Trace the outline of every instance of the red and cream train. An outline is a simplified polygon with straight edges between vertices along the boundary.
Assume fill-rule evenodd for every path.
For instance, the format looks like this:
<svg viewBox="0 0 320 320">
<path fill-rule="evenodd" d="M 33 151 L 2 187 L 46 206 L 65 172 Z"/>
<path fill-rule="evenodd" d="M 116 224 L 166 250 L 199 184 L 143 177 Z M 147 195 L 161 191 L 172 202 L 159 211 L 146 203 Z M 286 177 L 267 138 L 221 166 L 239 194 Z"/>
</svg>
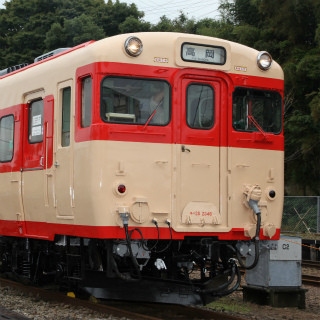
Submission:
<svg viewBox="0 0 320 320">
<path fill-rule="evenodd" d="M 66 49 L 61 49 L 36 58 L 33 64 L 13 67 L 0 71 L 0 239 L 1 269 L 40 283 L 50 280 L 81 288 L 98 297 L 185 303 L 204 303 L 237 288 L 239 271 L 233 258 L 238 241 L 279 238 L 283 203 L 283 170 L 284 144 L 282 120 L 283 71 L 267 52 L 260 52 L 239 44 L 211 37 L 173 33 L 138 33 L 120 35 Z"/>
</svg>

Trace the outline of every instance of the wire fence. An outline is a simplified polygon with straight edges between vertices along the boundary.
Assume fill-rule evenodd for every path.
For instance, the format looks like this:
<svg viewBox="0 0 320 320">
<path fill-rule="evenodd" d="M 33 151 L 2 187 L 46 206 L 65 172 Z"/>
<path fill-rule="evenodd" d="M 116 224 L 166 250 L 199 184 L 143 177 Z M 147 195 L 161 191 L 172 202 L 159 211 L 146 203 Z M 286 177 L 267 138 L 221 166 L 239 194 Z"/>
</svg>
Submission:
<svg viewBox="0 0 320 320">
<path fill-rule="evenodd" d="M 284 206 L 281 231 L 283 233 L 306 234 L 313 234 L 320 233 L 320 197 L 295 197 L 289 196 L 284 198 Z"/>
</svg>

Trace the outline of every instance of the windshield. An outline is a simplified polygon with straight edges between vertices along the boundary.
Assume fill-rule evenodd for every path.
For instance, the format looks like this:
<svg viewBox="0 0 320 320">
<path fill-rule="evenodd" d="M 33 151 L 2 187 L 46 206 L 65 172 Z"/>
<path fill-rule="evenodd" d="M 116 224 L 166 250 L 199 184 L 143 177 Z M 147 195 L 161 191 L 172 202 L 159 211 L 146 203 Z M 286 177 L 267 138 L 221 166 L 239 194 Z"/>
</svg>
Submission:
<svg viewBox="0 0 320 320">
<path fill-rule="evenodd" d="M 168 82 L 161 80 L 150 80 L 135 78 L 107 77 L 102 80 L 101 93 L 101 117 L 105 122 L 133 124 L 146 125 L 165 125 L 169 123 L 170 115 L 170 88 Z"/>
<path fill-rule="evenodd" d="M 268 133 L 280 134 L 282 127 L 282 101 L 281 96 L 278 92 L 272 91 L 251 89 L 239 87 L 235 89 L 233 96 L 233 128 L 238 131 L 246 131 L 250 132 L 255 131 L 262 131 Z"/>
</svg>

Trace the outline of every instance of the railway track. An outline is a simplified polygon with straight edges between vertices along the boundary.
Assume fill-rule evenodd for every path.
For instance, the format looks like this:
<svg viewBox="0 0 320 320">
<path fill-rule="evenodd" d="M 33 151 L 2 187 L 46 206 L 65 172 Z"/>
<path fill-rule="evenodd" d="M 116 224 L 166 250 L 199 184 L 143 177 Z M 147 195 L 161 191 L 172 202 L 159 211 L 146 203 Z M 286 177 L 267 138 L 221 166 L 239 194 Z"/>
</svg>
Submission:
<svg viewBox="0 0 320 320">
<path fill-rule="evenodd" d="M 24 316 L 18 313 L 8 310 L 7 309 L 0 306 L 0 320 L 31 320 L 31 319 Z"/>
<path fill-rule="evenodd" d="M 320 262 L 318 261 L 303 260 L 302 262 L 302 266 L 304 269 L 305 267 L 304 272 L 302 275 L 302 283 L 306 285 L 308 285 L 320 287 L 320 277 L 318 276 L 320 268 Z M 309 270 L 313 270 L 312 273 L 313 271 L 314 273 L 314 269 L 316 274 L 309 274 Z"/>
<path fill-rule="evenodd" d="M 109 302 L 94 302 L 72 298 L 54 290 L 48 290 L 41 288 L 26 285 L 10 280 L 0 278 L 0 286 L 5 287 L 10 287 L 16 290 L 42 299 L 42 300 L 56 303 L 58 302 L 63 304 L 86 308 L 103 314 L 121 318 L 124 317 L 131 320 L 157 320 L 170 319 L 174 320 L 197 319 L 226 320 L 246 320 L 243 318 L 225 313 L 217 312 L 198 307 L 175 305 L 170 305 L 147 303 L 123 302 L 124 301 Z M 1 307 L 0 310 L 0 320 L 1 316 Z M 12 318 L 3 318 L 7 320 Z"/>
<path fill-rule="evenodd" d="M 320 287 L 320 277 L 311 275 L 302 275 L 302 283 L 306 285 L 308 285 Z"/>
<path fill-rule="evenodd" d="M 316 269 L 320 269 L 320 263 L 319 261 L 303 260 L 302 263 L 302 267 L 312 268 Z"/>
</svg>

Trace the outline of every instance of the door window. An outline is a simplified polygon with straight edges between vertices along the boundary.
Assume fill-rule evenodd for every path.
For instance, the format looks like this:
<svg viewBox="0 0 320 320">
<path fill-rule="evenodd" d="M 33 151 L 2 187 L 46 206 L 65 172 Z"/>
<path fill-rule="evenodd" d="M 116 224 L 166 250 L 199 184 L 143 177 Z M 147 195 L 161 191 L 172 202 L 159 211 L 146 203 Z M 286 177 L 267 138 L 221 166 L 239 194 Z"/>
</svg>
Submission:
<svg viewBox="0 0 320 320">
<path fill-rule="evenodd" d="M 187 104 L 186 109 L 187 107 L 186 117 L 187 123 L 190 128 L 197 129 L 209 129 L 213 127 L 214 123 L 215 104 L 214 103 L 214 91 L 212 87 L 206 84 L 200 84 L 190 84 L 187 88 L 187 98 L 186 102 Z"/>
<path fill-rule="evenodd" d="M 71 95 L 71 87 L 67 87 L 62 89 L 62 113 L 61 138 L 61 145 L 62 147 L 66 147 L 70 145 L 70 115 Z"/>
<path fill-rule="evenodd" d="M 41 100 L 37 100 L 30 103 L 29 112 L 29 127 L 28 132 L 29 142 L 32 143 L 38 143 L 43 141 L 43 110 L 44 104 L 42 98 Z"/>
</svg>

